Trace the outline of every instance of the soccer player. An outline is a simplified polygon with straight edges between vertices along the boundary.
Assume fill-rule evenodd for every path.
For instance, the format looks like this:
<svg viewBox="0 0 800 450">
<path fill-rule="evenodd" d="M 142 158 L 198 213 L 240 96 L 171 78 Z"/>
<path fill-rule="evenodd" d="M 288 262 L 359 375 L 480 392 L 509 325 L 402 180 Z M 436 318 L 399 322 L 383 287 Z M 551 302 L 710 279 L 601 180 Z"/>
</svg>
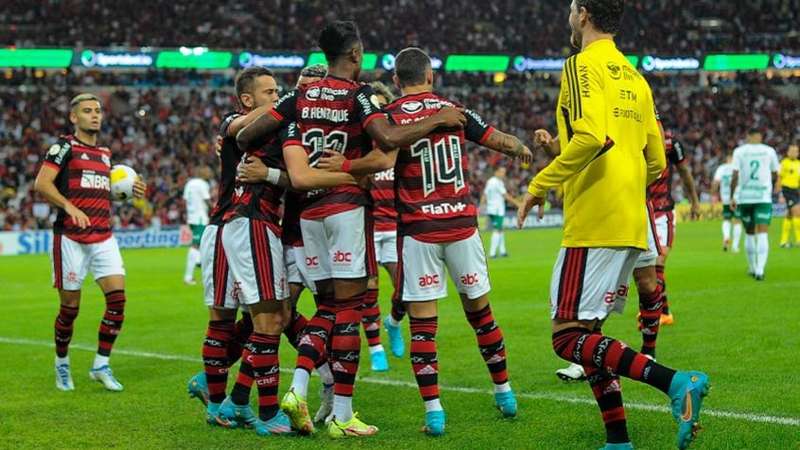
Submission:
<svg viewBox="0 0 800 450">
<path fill-rule="evenodd" d="M 786 248 L 791 248 L 790 237 L 793 228 L 794 231 L 795 243 L 800 243 L 800 160 L 798 160 L 798 155 L 800 148 L 798 145 L 790 145 L 787 151 L 787 156 L 781 161 L 780 170 L 780 177 L 783 195 L 787 206 L 787 214 L 783 221 L 781 243 L 781 247 Z"/>
<path fill-rule="evenodd" d="M 189 179 L 184 186 L 183 196 L 186 206 L 187 221 L 192 233 L 192 242 L 187 255 L 184 282 L 189 285 L 196 284 L 194 277 L 194 271 L 196 267 L 201 265 L 200 244 L 205 226 L 209 223 L 210 187 L 208 180 L 212 177 L 210 168 L 206 166 L 201 166 L 196 169 L 195 177 Z"/>
<path fill-rule="evenodd" d="M 733 252 L 738 253 L 741 239 L 742 225 L 736 210 L 731 207 L 731 203 L 733 196 L 731 189 L 731 183 L 734 169 L 732 152 L 726 156 L 726 162 L 720 165 L 716 170 L 713 178 L 712 189 L 712 194 L 718 197 L 722 205 L 723 225 L 722 223 L 723 243 L 723 251 L 728 251 L 729 249 Z"/>
<path fill-rule="evenodd" d="M 734 168 L 731 188 L 735 193 L 731 206 L 737 209 L 745 229 L 745 249 L 747 256 L 749 269 L 748 273 L 758 281 L 763 281 L 769 250 L 768 230 L 772 215 L 772 195 L 779 193 L 778 173 L 780 166 L 775 149 L 762 143 L 763 138 L 759 129 L 750 129 L 745 143 L 733 151 Z"/>
<path fill-rule="evenodd" d="M 642 250 L 647 248 L 647 220 L 644 207 L 646 186 L 660 175 L 666 165 L 663 137 L 657 121 L 651 90 L 646 81 L 617 49 L 613 39 L 620 27 L 624 6 L 623 0 L 574 0 L 570 7 L 571 43 L 581 51 L 567 60 L 562 73 L 561 88 L 556 112 L 561 153 L 533 179 L 518 215 L 518 227 L 522 227 L 532 207 L 536 204 L 541 218 L 548 189 L 564 187 L 564 239 L 553 273 L 550 291 L 553 326 L 552 344 L 556 354 L 568 361 L 583 365 L 606 426 L 606 449 L 630 449 L 619 380 L 623 376 L 649 384 L 667 394 L 671 400 L 673 417 L 679 424 L 677 447 L 686 448 L 695 436 L 702 401 L 708 390 L 708 376 L 699 372 L 678 372 L 661 365 L 617 340 L 602 334 L 602 324 L 611 312 L 622 308 L 634 266 Z"/>
<path fill-rule="evenodd" d="M 675 227 L 674 208 L 675 204 L 672 193 L 673 168 L 676 169 L 683 183 L 684 193 L 691 203 L 690 218 L 695 221 L 699 216 L 700 206 L 693 175 L 687 163 L 685 151 L 681 142 L 675 139 L 670 131 L 665 131 L 664 136 L 664 144 L 668 165 L 658 179 L 648 186 L 647 197 L 655 212 L 655 229 L 660 251 L 656 264 L 656 275 L 662 291 L 663 301 L 663 306 L 660 319 L 661 325 L 670 325 L 674 324 L 674 318 L 670 310 L 667 292 L 665 272 L 665 265 L 674 241 Z"/>
<path fill-rule="evenodd" d="M 69 118 L 74 127 L 74 133 L 60 138 L 48 150 L 34 184 L 34 189 L 59 210 L 53 229 L 53 245 L 51 255 L 54 287 L 59 291 L 60 309 L 55 322 L 55 369 L 57 389 L 64 391 L 74 390 L 68 351 L 73 332 L 74 322 L 78 315 L 83 281 L 90 271 L 105 297 L 106 308 L 99 327 L 97 352 L 89 376 L 111 391 L 122 391 L 123 387 L 113 375 L 109 362 L 110 353 L 123 324 L 126 298 L 124 283 L 125 270 L 117 242 L 111 232 L 111 199 L 109 175 L 111 167 L 111 153 L 108 147 L 98 146 L 98 135 L 102 127 L 103 111 L 99 97 L 84 92 L 71 100 Z M 138 178 L 134 185 L 134 197 L 144 198 L 146 185 Z"/>
<path fill-rule="evenodd" d="M 390 150 L 416 141 L 440 126 L 457 128 L 465 120 L 461 111 L 447 107 L 430 118 L 408 126 L 392 125 L 378 107 L 372 88 L 357 82 L 363 57 L 363 46 L 355 23 L 338 21 L 327 25 L 320 33 L 319 44 L 329 64 L 328 75 L 319 82 L 306 85 L 285 95 L 270 113 L 258 119 L 239 133 L 236 140 L 241 148 L 249 148 L 280 127 L 296 123 L 302 138 L 285 143 L 284 156 L 293 188 L 309 191 L 301 217 L 301 226 L 306 252 L 306 263 L 311 279 L 316 282 L 322 305 L 335 315 L 335 321 L 327 324 L 332 333 L 330 357 L 334 376 L 334 415 L 328 427 L 329 436 L 336 437 L 374 435 L 378 429 L 363 422 L 352 412 L 352 396 L 360 353 L 360 333 L 361 311 L 369 277 L 376 272 L 371 217 L 365 208 L 369 203 L 367 192 L 358 185 L 345 182 L 330 184 L 312 169 L 327 148 L 344 154 L 348 160 L 359 158 L 373 150 L 373 139 L 381 149 Z M 292 387 L 282 400 L 281 406 L 289 415 L 295 428 L 305 432 L 314 431 L 306 401 L 308 379 L 322 337 L 309 335 L 307 342 L 301 342 Z"/>
<path fill-rule="evenodd" d="M 425 407 L 425 432 L 436 437 L 445 431 L 445 414 L 439 398 L 437 346 L 438 310 L 436 301 L 447 297 L 446 268 L 459 293 L 466 318 L 475 331 L 478 346 L 494 384 L 495 404 L 506 418 L 517 414 L 517 403 L 509 382 L 506 366 L 506 351 L 502 332 L 493 317 L 488 297 L 490 286 L 486 257 L 477 224 L 477 206 L 471 201 L 468 170 L 469 164 L 464 142 L 468 140 L 528 163 L 532 161 L 532 153 L 515 137 L 501 132 L 489 125 L 475 112 L 466 109 L 467 122 L 463 130 L 437 130 L 397 151 L 395 190 L 399 215 L 399 238 L 398 297 L 403 301 L 408 312 L 411 332 L 411 362 Z M 394 123 L 409 124 L 432 115 L 444 107 L 458 106 L 433 92 L 433 73 L 429 56 L 417 48 L 408 48 L 397 54 L 394 80 L 404 96 L 385 107 Z"/>
<path fill-rule="evenodd" d="M 489 254 L 492 259 L 497 258 L 499 249 L 500 257 L 507 257 L 504 232 L 503 233 L 506 210 L 506 200 L 518 207 L 520 206 L 519 201 L 509 194 L 506 188 L 505 181 L 506 171 L 506 167 L 498 167 L 495 171 L 493 176 L 487 182 L 483 192 L 481 203 L 486 205 L 486 210 L 489 217 L 492 230 L 491 244 Z"/>
</svg>

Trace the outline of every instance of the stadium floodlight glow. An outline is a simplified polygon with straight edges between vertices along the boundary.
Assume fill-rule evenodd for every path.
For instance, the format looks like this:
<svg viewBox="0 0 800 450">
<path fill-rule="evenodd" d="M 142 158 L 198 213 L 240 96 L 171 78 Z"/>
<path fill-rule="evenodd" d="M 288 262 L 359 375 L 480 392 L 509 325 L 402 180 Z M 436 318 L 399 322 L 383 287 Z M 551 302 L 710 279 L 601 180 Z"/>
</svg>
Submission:
<svg viewBox="0 0 800 450">
<path fill-rule="evenodd" d="M 71 65 L 73 57 L 73 49 L 27 49 L 5 48 L 0 50 L 0 67 L 9 68 L 66 68 Z"/>
<path fill-rule="evenodd" d="M 80 55 L 80 64 L 86 67 L 91 67 L 112 68 L 117 67 L 121 68 L 142 67 L 151 67 L 154 62 L 154 56 L 147 52 L 106 51 L 95 51 L 86 49 Z"/>
<path fill-rule="evenodd" d="M 565 58 L 538 58 L 519 55 L 513 59 L 512 68 L 518 72 L 531 72 L 535 71 L 552 72 L 559 72 L 562 70 L 566 60 Z"/>
<path fill-rule="evenodd" d="M 378 55 L 375 53 L 364 53 L 362 63 L 362 70 L 370 71 L 375 70 L 377 65 Z M 308 55 L 307 65 L 311 65 L 320 64 L 327 65 L 327 61 L 323 52 L 313 52 Z"/>
<path fill-rule="evenodd" d="M 647 55 L 642 58 L 641 63 L 642 69 L 647 72 L 675 71 L 686 70 L 699 70 L 702 64 L 698 58 L 688 57 L 662 57 Z"/>
<path fill-rule="evenodd" d="M 232 52 L 210 51 L 203 47 L 190 48 L 182 47 L 177 51 L 160 51 L 157 57 L 156 62 L 156 68 L 183 69 L 225 69 L 230 68 L 233 56 Z"/>
<path fill-rule="evenodd" d="M 243 52 L 239 54 L 237 61 L 240 67 L 244 68 L 251 67 L 264 67 L 272 69 L 299 69 L 305 67 L 306 57 L 296 53 L 278 53 L 260 54 L 249 52 Z"/>
<path fill-rule="evenodd" d="M 796 69 L 800 68 L 800 56 L 789 55 L 781 54 L 775 54 L 772 59 L 772 66 L 777 69 Z"/>
<path fill-rule="evenodd" d="M 765 53 L 756 53 L 752 54 L 710 54 L 705 57 L 704 70 L 711 71 L 734 71 L 757 70 L 764 70 L 768 68 L 770 60 L 770 55 Z"/>
<path fill-rule="evenodd" d="M 508 55 L 474 55 L 456 54 L 447 56 L 445 64 L 445 71 L 484 72 L 504 72 L 508 69 L 511 57 Z"/>
</svg>

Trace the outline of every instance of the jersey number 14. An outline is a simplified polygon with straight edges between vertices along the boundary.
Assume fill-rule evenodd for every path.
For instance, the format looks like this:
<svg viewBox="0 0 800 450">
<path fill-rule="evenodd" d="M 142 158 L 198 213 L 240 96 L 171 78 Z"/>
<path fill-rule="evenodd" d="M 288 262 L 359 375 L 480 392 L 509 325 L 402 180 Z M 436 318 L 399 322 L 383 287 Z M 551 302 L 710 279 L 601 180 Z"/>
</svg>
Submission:
<svg viewBox="0 0 800 450">
<path fill-rule="evenodd" d="M 412 157 L 419 157 L 421 165 L 424 197 L 428 196 L 436 190 L 436 185 L 453 184 L 455 193 L 460 191 L 466 187 L 465 179 L 461 163 L 462 151 L 460 140 L 457 136 L 449 136 L 439 140 L 434 144 L 429 138 L 421 139 L 410 147 Z"/>
</svg>

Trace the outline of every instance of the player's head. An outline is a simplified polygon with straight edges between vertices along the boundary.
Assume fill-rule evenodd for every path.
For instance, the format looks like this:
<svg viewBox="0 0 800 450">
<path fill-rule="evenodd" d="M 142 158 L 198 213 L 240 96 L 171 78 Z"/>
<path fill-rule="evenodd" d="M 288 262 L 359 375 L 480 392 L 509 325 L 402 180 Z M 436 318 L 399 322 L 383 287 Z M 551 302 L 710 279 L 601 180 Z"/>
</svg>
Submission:
<svg viewBox="0 0 800 450">
<path fill-rule="evenodd" d="M 343 63 L 347 64 L 352 70 L 352 75 L 353 79 L 357 79 L 360 73 L 363 56 L 363 47 L 358 28 L 354 22 L 350 21 L 337 21 L 327 24 L 320 33 L 318 40 L 318 45 L 325 55 L 327 61 L 330 66 L 338 66 Z"/>
<path fill-rule="evenodd" d="M 570 9 L 569 22 L 572 33 L 571 36 L 571 44 L 577 48 L 581 48 L 584 34 L 588 31 L 604 34 L 616 35 L 620 29 L 624 8 L 624 0 L 573 0 Z"/>
<path fill-rule="evenodd" d="M 235 80 L 235 86 L 237 98 L 244 109 L 251 110 L 266 105 L 271 104 L 278 100 L 278 87 L 272 71 L 263 67 L 249 67 L 238 73 Z"/>
<path fill-rule="evenodd" d="M 379 81 L 375 81 L 368 84 L 371 86 L 378 101 L 379 106 L 382 107 L 394 101 L 395 97 L 391 90 L 383 83 Z"/>
<path fill-rule="evenodd" d="M 426 87 L 431 91 L 433 84 L 433 73 L 430 58 L 425 52 L 418 48 L 414 47 L 409 47 L 398 53 L 395 59 L 395 70 L 394 81 L 401 90 L 410 87 Z"/>
<path fill-rule="evenodd" d="M 296 86 L 297 87 L 310 83 L 318 81 L 323 78 L 327 75 L 327 66 L 320 64 L 315 64 L 304 68 L 301 70 L 300 75 L 297 81 Z"/>
<path fill-rule="evenodd" d="M 211 179 L 213 175 L 211 170 L 209 166 L 205 165 L 200 165 L 202 166 L 197 167 L 196 174 L 196 176 L 200 178 L 205 180 L 209 180 Z"/>
<path fill-rule="evenodd" d="M 789 146 L 787 150 L 787 154 L 788 158 L 793 160 L 797 159 L 800 155 L 800 148 L 797 144 L 793 144 Z"/>
<path fill-rule="evenodd" d="M 759 144 L 763 142 L 763 136 L 761 130 L 757 128 L 752 128 L 748 131 L 747 138 L 747 142 L 751 144 Z"/>
<path fill-rule="evenodd" d="M 494 173 L 494 176 L 500 179 L 504 179 L 506 175 L 506 169 L 504 166 L 500 166 L 498 167 L 497 167 Z"/>
<path fill-rule="evenodd" d="M 83 93 L 74 97 L 70 102 L 70 110 L 69 119 L 76 129 L 88 134 L 97 134 L 101 130 L 103 115 L 100 99 L 96 95 L 89 93 Z"/>
</svg>

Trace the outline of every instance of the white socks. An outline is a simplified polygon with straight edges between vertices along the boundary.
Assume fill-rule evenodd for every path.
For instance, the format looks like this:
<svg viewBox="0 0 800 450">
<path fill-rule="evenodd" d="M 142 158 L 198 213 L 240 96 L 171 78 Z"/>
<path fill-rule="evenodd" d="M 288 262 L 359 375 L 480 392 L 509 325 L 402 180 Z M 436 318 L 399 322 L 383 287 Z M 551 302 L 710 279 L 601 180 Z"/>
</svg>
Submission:
<svg viewBox="0 0 800 450">
<path fill-rule="evenodd" d="M 376 353 L 381 352 L 385 352 L 384 347 L 381 345 L 383 344 L 377 344 L 379 345 L 371 346 L 369 348 L 370 355 L 374 355 Z"/>
<path fill-rule="evenodd" d="M 432 400 L 426 401 L 424 403 L 426 414 L 427 412 L 436 411 L 440 411 L 444 410 L 440 402 L 440 399 L 437 398 Z"/>
<path fill-rule="evenodd" d="M 757 255 L 757 261 L 755 269 L 755 274 L 763 277 L 769 253 L 769 242 L 767 233 L 759 233 L 756 235 Z"/>
<path fill-rule="evenodd" d="M 384 320 L 388 325 L 394 327 L 398 327 L 400 326 L 400 322 L 396 321 L 391 314 L 388 314 Z"/>
<path fill-rule="evenodd" d="M 348 396 L 334 395 L 333 410 L 333 414 L 335 418 L 338 422 L 346 422 L 350 420 L 353 416 L 352 405 L 352 397 Z"/>
<path fill-rule="evenodd" d="M 506 255 L 507 251 L 506 252 L 505 239 L 505 234 L 501 232 L 500 233 L 500 242 L 499 246 L 501 256 L 502 255 Z"/>
<path fill-rule="evenodd" d="M 730 220 L 725 220 L 722 224 L 722 228 L 723 240 L 727 243 L 731 238 L 731 229 L 732 225 Z"/>
<path fill-rule="evenodd" d="M 732 250 L 738 253 L 740 244 L 742 229 L 743 228 L 741 223 L 738 222 L 733 225 L 733 233 Z"/>
<path fill-rule="evenodd" d="M 65 365 L 69 366 L 70 365 L 70 361 L 69 356 L 66 356 L 62 358 L 57 356 L 56 355 L 55 361 L 55 365 L 58 366 Z"/>
<path fill-rule="evenodd" d="M 494 385 L 494 389 L 495 393 L 502 393 L 511 391 L 510 383 L 507 380 L 507 382 L 500 384 L 496 384 Z"/>
<path fill-rule="evenodd" d="M 98 369 L 104 366 L 108 366 L 109 362 L 109 357 L 107 356 L 103 356 L 99 354 L 96 354 L 95 357 L 93 364 L 93 369 Z"/>
<path fill-rule="evenodd" d="M 184 280 L 188 282 L 194 279 L 194 272 L 195 268 L 200 262 L 200 251 L 194 247 L 190 247 L 187 255 L 185 273 Z"/>
<path fill-rule="evenodd" d="M 756 249 L 756 239 L 755 235 L 745 234 L 745 249 L 748 261 L 749 273 L 754 274 L 756 273 L 757 258 Z"/>
<path fill-rule="evenodd" d="M 301 396 L 304 400 L 307 396 L 308 384 L 309 383 L 310 373 L 304 369 L 300 368 L 296 368 L 294 374 L 291 387 L 297 395 Z"/>
<path fill-rule="evenodd" d="M 500 246 L 500 242 L 502 238 L 502 234 L 497 231 L 493 231 L 491 238 L 490 253 L 490 257 L 496 257 L 497 255 L 498 247 Z"/>
</svg>

